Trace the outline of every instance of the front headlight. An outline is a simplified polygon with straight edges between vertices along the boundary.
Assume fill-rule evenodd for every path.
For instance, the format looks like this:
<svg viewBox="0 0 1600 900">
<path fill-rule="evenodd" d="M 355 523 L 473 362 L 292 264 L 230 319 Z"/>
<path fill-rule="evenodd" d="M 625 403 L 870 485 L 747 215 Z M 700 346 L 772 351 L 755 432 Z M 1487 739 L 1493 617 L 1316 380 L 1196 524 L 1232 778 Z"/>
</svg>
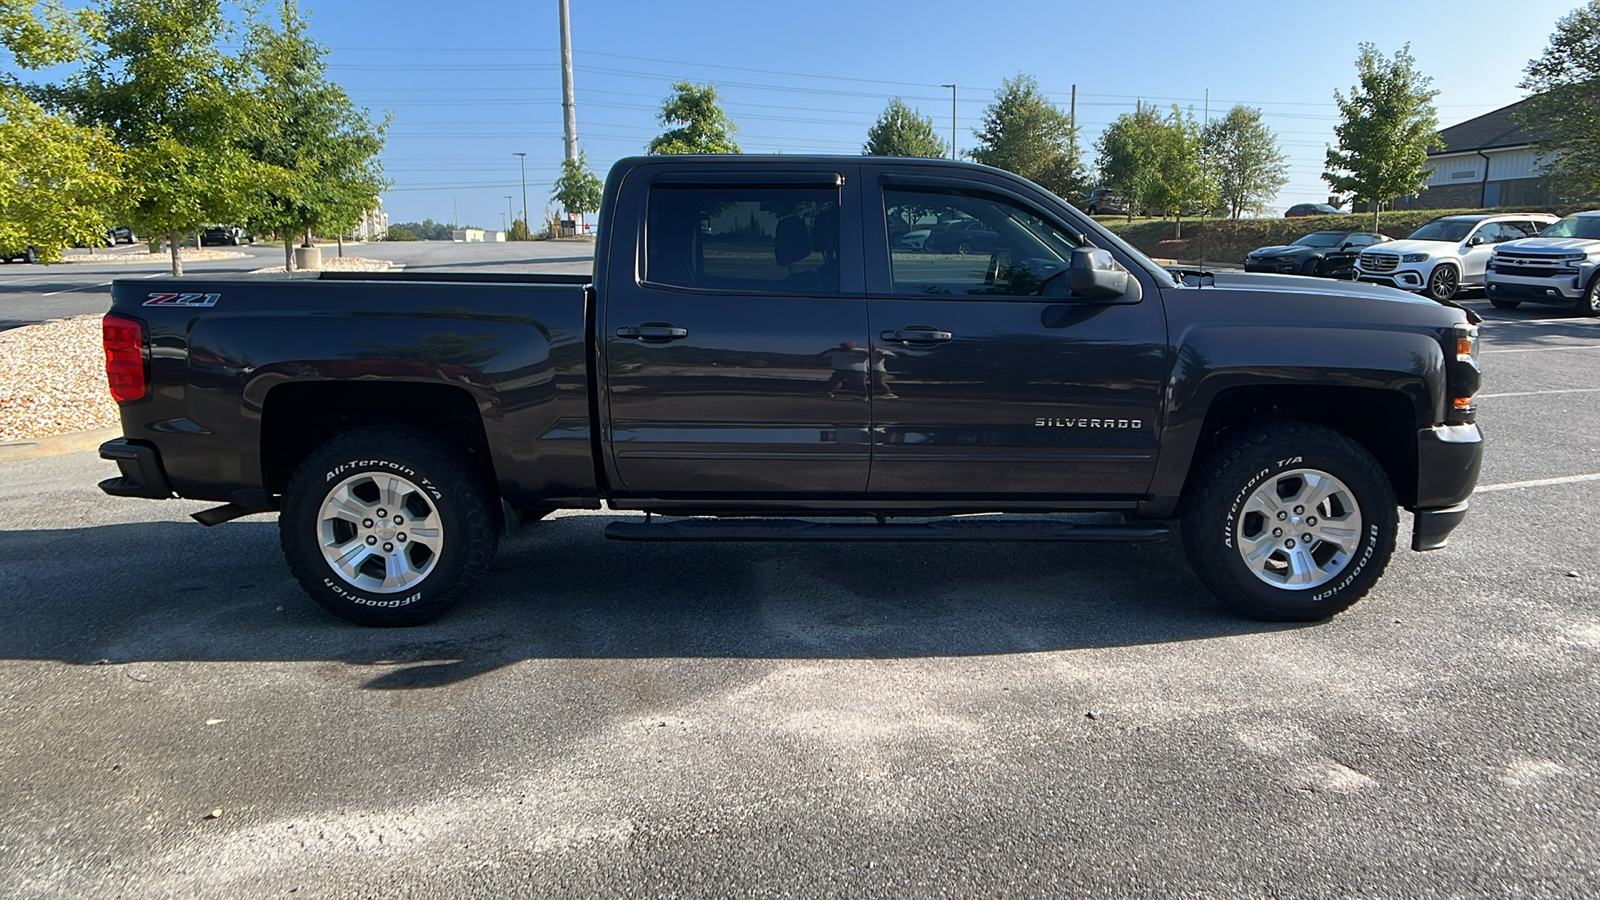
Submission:
<svg viewBox="0 0 1600 900">
<path fill-rule="evenodd" d="M 1425 253 L 1409 253 L 1402 256 L 1402 262 L 1407 263 L 1418 263 L 1428 261 L 1429 255 Z"/>
</svg>

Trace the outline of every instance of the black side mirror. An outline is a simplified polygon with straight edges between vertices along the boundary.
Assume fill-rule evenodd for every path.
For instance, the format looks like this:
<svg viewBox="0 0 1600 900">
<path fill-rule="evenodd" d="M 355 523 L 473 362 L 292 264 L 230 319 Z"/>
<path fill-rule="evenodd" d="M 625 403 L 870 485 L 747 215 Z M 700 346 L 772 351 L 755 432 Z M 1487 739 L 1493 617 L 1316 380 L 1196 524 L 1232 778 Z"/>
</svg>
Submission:
<svg viewBox="0 0 1600 900">
<path fill-rule="evenodd" d="M 1066 278 L 1073 294 L 1078 297 L 1089 301 L 1132 303 L 1142 298 L 1142 292 L 1138 280 L 1116 263 L 1109 251 L 1097 248 L 1079 248 L 1072 251 Z"/>
</svg>

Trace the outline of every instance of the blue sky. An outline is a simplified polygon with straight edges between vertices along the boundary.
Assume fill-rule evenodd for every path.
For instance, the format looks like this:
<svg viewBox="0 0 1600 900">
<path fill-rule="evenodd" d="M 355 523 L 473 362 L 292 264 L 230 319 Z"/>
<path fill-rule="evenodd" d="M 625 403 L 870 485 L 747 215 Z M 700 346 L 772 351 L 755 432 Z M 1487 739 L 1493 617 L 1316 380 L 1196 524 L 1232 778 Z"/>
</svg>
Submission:
<svg viewBox="0 0 1600 900">
<path fill-rule="evenodd" d="M 1358 42 L 1371 41 L 1390 54 L 1409 41 L 1421 69 L 1433 77 L 1442 125 L 1448 126 L 1522 98 L 1516 86 L 1529 59 L 1541 53 L 1558 18 L 1577 6 L 1576 0 L 1524 0 L 1512 6 L 1487 2 L 1199 3 L 1187 2 L 952 2 L 850 3 L 816 0 L 804 4 L 712 1 L 671 5 L 630 0 L 571 0 L 579 140 L 601 176 L 615 159 L 639 152 L 660 129 L 654 115 L 672 80 L 715 82 L 747 152 L 858 153 L 866 131 L 890 96 L 901 96 L 930 116 L 948 138 L 951 100 L 939 84 L 958 83 L 957 138 L 963 150 L 975 143 L 971 133 L 1002 77 L 1028 73 L 1064 108 L 1075 83 L 1087 164 L 1100 129 L 1139 100 L 1192 107 L 1201 116 L 1207 90 L 1213 116 L 1239 101 L 1261 108 L 1289 154 L 1291 179 L 1276 205 L 1323 200 L 1322 158 L 1338 117 L 1332 93 L 1352 86 Z M 358 103 L 395 114 L 384 165 L 396 185 L 384 202 L 392 221 L 452 219 L 498 229 L 510 205 L 521 210 L 521 185 L 515 152 L 526 152 L 528 205 L 539 215 L 562 157 L 557 3 L 449 3 L 397 0 L 381 3 L 307 2 L 314 36 L 330 47 L 333 74 Z"/>
</svg>

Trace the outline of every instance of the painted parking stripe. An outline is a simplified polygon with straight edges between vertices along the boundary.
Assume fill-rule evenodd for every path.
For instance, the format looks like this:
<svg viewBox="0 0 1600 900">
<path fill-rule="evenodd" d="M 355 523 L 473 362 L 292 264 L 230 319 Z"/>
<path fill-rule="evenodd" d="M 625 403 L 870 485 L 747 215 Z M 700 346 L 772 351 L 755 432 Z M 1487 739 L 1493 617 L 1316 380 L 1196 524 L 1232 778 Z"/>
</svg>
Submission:
<svg viewBox="0 0 1600 900">
<path fill-rule="evenodd" d="M 1485 353 L 1507 354 L 1518 353 L 1554 352 L 1561 351 L 1587 351 L 1600 350 L 1600 345 L 1586 346 L 1548 347 L 1504 349 L 1506 350 L 1486 349 L 1481 352 Z"/>
<path fill-rule="evenodd" d="M 1476 487 L 1475 493 L 1483 493 L 1584 482 L 1600 481 L 1600 473 L 1532 480 Z"/>
<path fill-rule="evenodd" d="M 110 281 L 88 286 L 84 286 L 44 293 L 42 296 L 48 297 L 71 292 L 88 291 L 113 284 Z"/>
<path fill-rule="evenodd" d="M 1590 388 L 1586 389 L 1558 389 L 1534 391 L 1498 393 L 1490 394 L 1482 394 L 1477 396 L 1478 400 L 1500 398 L 1551 395 L 1600 392 L 1600 388 Z"/>
</svg>

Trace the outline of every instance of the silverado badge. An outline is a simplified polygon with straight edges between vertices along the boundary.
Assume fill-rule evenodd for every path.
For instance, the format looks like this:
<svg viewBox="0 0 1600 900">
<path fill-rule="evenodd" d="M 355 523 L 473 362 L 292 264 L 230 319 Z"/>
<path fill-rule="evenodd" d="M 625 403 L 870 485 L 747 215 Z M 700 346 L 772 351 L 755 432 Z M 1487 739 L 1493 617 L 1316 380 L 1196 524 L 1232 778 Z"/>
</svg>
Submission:
<svg viewBox="0 0 1600 900">
<path fill-rule="evenodd" d="M 1143 421 L 1139 419 L 1113 418 L 1064 418 L 1040 417 L 1035 420 L 1035 427 L 1081 428 L 1086 429 L 1107 429 L 1122 430 L 1142 428 Z"/>
</svg>

